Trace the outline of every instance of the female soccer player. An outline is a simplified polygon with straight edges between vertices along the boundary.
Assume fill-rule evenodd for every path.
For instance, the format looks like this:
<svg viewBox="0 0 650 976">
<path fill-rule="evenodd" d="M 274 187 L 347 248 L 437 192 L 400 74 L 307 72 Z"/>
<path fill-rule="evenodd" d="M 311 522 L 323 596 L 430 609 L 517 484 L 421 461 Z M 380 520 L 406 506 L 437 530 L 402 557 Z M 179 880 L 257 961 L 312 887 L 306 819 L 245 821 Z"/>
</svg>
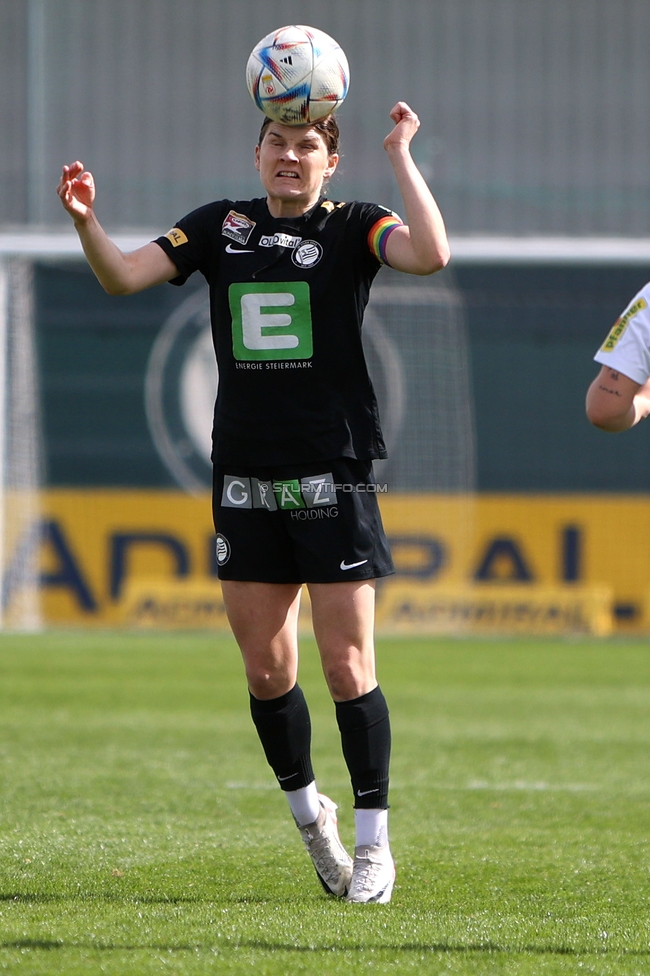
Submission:
<svg viewBox="0 0 650 976">
<path fill-rule="evenodd" d="M 650 414 L 650 282 L 635 297 L 613 326 L 594 359 L 601 364 L 601 370 L 588 388 L 586 406 L 588 419 L 596 426 L 608 432 L 620 432 L 628 429 Z"/>
<path fill-rule="evenodd" d="M 410 142 L 421 123 L 406 103 L 400 101 L 390 113 L 394 127 L 384 142 L 403 201 L 407 223 L 385 208 L 369 203 L 335 203 L 325 198 L 324 187 L 338 164 L 338 127 L 333 115 L 312 125 L 287 126 L 265 119 L 254 156 L 266 197 L 247 201 L 218 200 L 182 218 L 169 233 L 131 253 L 122 253 L 103 231 L 94 213 L 94 180 L 79 161 L 64 167 L 57 193 L 73 219 L 88 261 L 109 294 L 130 294 L 166 281 L 180 285 L 197 269 L 208 280 L 219 381 L 213 432 L 213 505 L 219 572 L 229 621 L 244 658 L 253 722 L 325 890 L 353 902 L 389 902 L 395 877 L 387 830 L 390 729 L 387 705 L 376 679 L 373 636 L 375 579 L 394 572 L 374 493 L 372 459 L 386 456 L 375 397 L 362 351 L 361 324 L 372 281 L 383 263 L 406 273 L 428 275 L 441 269 L 450 257 L 442 216 L 410 153 Z M 355 800 L 356 849 L 352 860 L 339 840 L 334 802 L 318 793 L 310 757 L 310 714 L 298 681 L 297 617 L 302 583 L 309 587 L 314 629 L 328 686 L 333 699 Z"/>
</svg>

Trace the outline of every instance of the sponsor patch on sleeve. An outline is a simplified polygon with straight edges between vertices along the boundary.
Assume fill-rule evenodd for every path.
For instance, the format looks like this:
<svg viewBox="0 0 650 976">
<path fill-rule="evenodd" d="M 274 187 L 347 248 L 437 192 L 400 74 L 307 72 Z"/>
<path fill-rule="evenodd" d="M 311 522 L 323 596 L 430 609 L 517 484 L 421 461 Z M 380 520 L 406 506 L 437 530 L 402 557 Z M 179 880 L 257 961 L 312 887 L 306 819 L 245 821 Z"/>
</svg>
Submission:
<svg viewBox="0 0 650 976">
<path fill-rule="evenodd" d="M 187 243 L 188 239 L 184 232 L 179 227 L 174 227 L 164 235 L 171 243 L 173 247 L 175 247 Z"/>
<path fill-rule="evenodd" d="M 638 298 L 628 309 L 615 323 L 601 348 L 601 352 L 611 352 L 625 331 L 629 323 L 639 312 L 648 307 L 645 298 Z"/>
</svg>

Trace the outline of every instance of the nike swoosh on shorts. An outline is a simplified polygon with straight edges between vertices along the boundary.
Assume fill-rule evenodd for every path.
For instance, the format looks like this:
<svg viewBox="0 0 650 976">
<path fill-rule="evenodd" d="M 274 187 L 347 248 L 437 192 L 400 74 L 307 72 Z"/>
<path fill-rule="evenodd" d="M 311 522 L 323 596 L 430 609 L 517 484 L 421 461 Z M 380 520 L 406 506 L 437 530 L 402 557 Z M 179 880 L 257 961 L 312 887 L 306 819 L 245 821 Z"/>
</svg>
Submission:
<svg viewBox="0 0 650 976">
<path fill-rule="evenodd" d="M 369 561 L 366 559 L 360 559 L 358 563 L 346 563 L 345 559 L 342 559 L 341 562 L 340 569 L 355 569 L 359 566 L 363 566 L 363 564 Z"/>
</svg>

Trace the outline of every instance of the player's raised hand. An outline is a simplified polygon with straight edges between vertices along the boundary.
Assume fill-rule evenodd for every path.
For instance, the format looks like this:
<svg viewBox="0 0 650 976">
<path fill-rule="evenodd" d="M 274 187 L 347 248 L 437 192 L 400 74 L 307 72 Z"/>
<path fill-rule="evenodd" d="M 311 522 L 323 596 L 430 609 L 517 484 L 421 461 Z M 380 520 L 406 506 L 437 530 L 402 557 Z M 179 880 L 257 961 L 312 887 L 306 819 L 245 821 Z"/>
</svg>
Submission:
<svg viewBox="0 0 650 976">
<path fill-rule="evenodd" d="M 95 188 L 94 179 L 91 173 L 84 170 L 83 164 L 78 160 L 70 165 L 63 165 L 61 178 L 57 187 L 57 192 L 65 209 L 76 222 L 85 222 L 92 212 L 95 196 Z"/>
<path fill-rule="evenodd" d="M 390 112 L 390 117 L 394 121 L 395 125 L 393 129 L 385 139 L 383 145 L 386 150 L 396 147 L 408 147 L 413 137 L 417 131 L 420 125 L 420 121 L 417 115 L 406 102 L 399 101 Z"/>
</svg>

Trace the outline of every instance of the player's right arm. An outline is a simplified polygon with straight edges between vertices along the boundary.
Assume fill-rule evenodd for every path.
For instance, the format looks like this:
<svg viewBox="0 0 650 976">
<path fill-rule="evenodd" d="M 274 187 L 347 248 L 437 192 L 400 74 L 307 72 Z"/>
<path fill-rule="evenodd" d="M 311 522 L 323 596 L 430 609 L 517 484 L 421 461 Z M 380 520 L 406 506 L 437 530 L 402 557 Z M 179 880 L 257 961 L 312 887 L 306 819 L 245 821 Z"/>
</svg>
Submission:
<svg viewBox="0 0 650 976">
<path fill-rule="evenodd" d="M 639 384 L 617 370 L 603 365 L 599 373 L 589 387 L 586 400 L 586 410 L 588 418 L 596 427 L 609 432 L 620 432 L 628 429 L 650 414 L 650 378 L 643 384 Z"/>
<path fill-rule="evenodd" d="M 177 277 L 178 271 L 174 263 L 156 243 L 149 243 L 132 252 L 124 253 L 110 239 L 101 226 L 94 212 L 95 186 L 92 174 L 84 170 L 82 163 L 78 161 L 64 167 L 57 191 L 64 208 L 72 218 L 88 262 L 103 288 L 111 295 L 126 295 L 135 293 Z"/>
</svg>

